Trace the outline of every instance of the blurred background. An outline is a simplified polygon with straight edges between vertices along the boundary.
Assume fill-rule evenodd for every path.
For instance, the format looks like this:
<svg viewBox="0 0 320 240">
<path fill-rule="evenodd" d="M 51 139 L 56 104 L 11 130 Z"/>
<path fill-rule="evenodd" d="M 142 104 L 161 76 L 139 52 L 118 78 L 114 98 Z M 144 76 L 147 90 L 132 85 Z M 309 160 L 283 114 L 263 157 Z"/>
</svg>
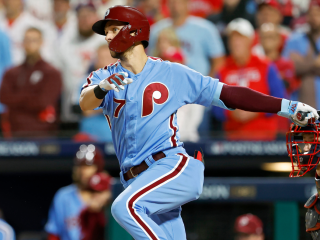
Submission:
<svg viewBox="0 0 320 240">
<path fill-rule="evenodd" d="M 18 240 L 42 240 L 56 234 L 49 217 L 59 190 L 74 187 L 76 196 L 78 190 L 86 203 L 78 206 L 79 210 L 95 197 L 92 192 L 101 193 L 103 205 L 98 211 L 104 215 L 104 239 L 115 240 L 132 239 L 113 219 L 110 213 L 110 204 L 123 189 L 119 181 L 119 165 L 115 155 L 108 123 L 100 110 L 82 112 L 78 104 L 80 90 L 90 72 L 115 62 L 103 37 L 93 33 L 91 29 L 94 22 L 104 17 L 106 10 L 113 5 L 128 5 L 136 7 L 147 16 L 151 26 L 150 43 L 146 51 L 148 55 L 183 64 L 205 75 L 212 76 L 229 85 L 245 86 L 276 97 L 298 100 L 320 109 L 320 0 L 85 0 L 0 0 L 0 210 L 0 239 L 12 239 L 13 233 Z M 189 240 L 219 240 L 244 239 L 253 233 L 257 240 L 284 240 L 311 239 L 304 227 L 304 203 L 316 191 L 313 172 L 300 179 L 287 178 L 292 167 L 286 151 L 285 134 L 289 127 L 289 121 L 272 114 L 252 113 L 239 110 L 229 112 L 215 107 L 207 108 L 196 105 L 187 105 L 177 111 L 181 138 L 190 156 L 197 149 L 203 149 L 206 164 L 204 189 L 200 199 L 184 206 L 182 213 Z M 83 170 L 83 165 L 74 160 L 77 152 L 93 152 L 91 146 L 99 150 L 103 164 L 92 170 Z M 79 224 L 79 213 L 72 213 L 61 228 L 71 229 Z M 97 173 L 106 183 L 104 189 L 86 184 Z"/>
</svg>

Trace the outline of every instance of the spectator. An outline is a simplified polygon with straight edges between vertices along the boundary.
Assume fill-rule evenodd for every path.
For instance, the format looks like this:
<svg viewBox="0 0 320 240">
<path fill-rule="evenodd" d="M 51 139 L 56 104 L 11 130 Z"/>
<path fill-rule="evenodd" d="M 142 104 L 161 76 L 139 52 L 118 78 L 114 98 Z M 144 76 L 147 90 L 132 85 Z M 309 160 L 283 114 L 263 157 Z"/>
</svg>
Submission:
<svg viewBox="0 0 320 240">
<path fill-rule="evenodd" d="M 13 64 L 17 65 L 21 64 L 24 60 L 23 38 L 25 31 L 31 27 L 39 28 L 43 33 L 44 42 L 41 51 L 42 56 L 45 60 L 50 62 L 53 61 L 54 55 L 53 43 L 53 39 L 51 39 L 51 34 L 50 29 L 47 23 L 42 22 L 34 17 L 29 13 L 23 10 L 24 6 L 23 4 L 23 0 L 3 0 L 4 4 L 4 12 L 0 16 L 0 27 L 9 37 L 11 41 L 11 51 Z"/>
<path fill-rule="evenodd" d="M 111 132 L 105 117 L 103 114 L 102 109 L 97 110 L 83 111 L 83 116 L 80 122 L 80 133 L 75 136 L 74 140 L 78 141 L 85 140 L 98 141 L 107 142 L 111 142 L 112 140 Z M 94 65 L 89 68 L 87 75 L 89 75 L 91 72 L 110 64 L 116 62 L 116 59 L 111 57 L 109 48 L 107 44 L 105 44 L 100 46 L 97 50 L 97 57 Z"/>
<path fill-rule="evenodd" d="M 279 50 L 280 54 L 284 46 L 286 40 L 290 34 L 290 29 L 282 25 L 281 25 L 283 18 L 283 14 L 282 16 L 280 5 L 277 1 L 278 0 L 263 0 L 258 4 L 258 8 L 256 16 L 256 24 L 259 29 L 263 23 L 271 23 L 278 27 L 279 29 L 280 34 L 281 38 L 281 44 L 279 48 Z M 253 43 L 253 48 L 252 50 L 254 54 L 261 55 L 263 56 L 263 51 L 261 47 L 258 33 L 256 33 Z"/>
<path fill-rule="evenodd" d="M 255 16 L 247 11 L 247 7 L 248 1 L 246 0 L 224 0 L 223 3 L 223 7 L 221 12 L 219 13 L 209 15 L 207 19 L 216 25 L 222 37 L 224 44 L 224 45 L 227 50 L 227 35 L 225 30 L 227 25 L 233 20 L 237 18 L 243 18 L 249 20 L 253 25 Z"/>
<path fill-rule="evenodd" d="M 299 90 L 299 94 L 298 98 L 302 101 L 309 105 L 314 106 L 318 109 L 320 108 L 320 95 L 315 93 L 320 93 L 320 33 L 320 0 L 312 0 L 310 3 L 310 7 L 307 16 L 307 21 L 309 25 L 310 29 L 308 32 L 300 33 L 302 32 L 293 33 L 288 40 L 285 47 L 283 52 L 283 56 L 290 59 L 294 62 L 296 73 L 301 79 L 301 85 Z"/>
<path fill-rule="evenodd" d="M 13 228 L 3 219 L 3 215 L 1 209 L 0 210 L 0 239 L 3 240 L 15 240 L 15 233 Z"/>
<path fill-rule="evenodd" d="M 154 52 L 159 34 L 162 30 L 169 27 L 173 27 L 175 30 L 181 43 L 182 50 L 185 57 L 185 64 L 189 67 L 205 75 L 214 76 L 219 68 L 223 64 L 224 58 L 224 48 L 219 34 L 216 28 L 213 24 L 206 20 L 198 17 L 190 16 L 188 12 L 188 0 L 169 0 L 168 4 L 171 15 L 171 18 L 167 18 L 160 21 L 153 25 L 151 29 L 149 45 L 148 50 L 151 55 Z M 198 127 L 202 121 L 205 108 L 199 105 L 191 105 L 193 104 L 181 107 L 178 112 L 178 119 L 180 138 L 183 141 L 199 141 Z"/>
<path fill-rule="evenodd" d="M 52 1 L 50 0 L 40 0 L 42 1 L 36 0 L 24 0 L 25 2 L 25 10 L 29 12 L 31 14 L 38 19 L 42 21 L 50 21 L 52 18 L 52 8 L 53 10 Z"/>
<path fill-rule="evenodd" d="M 104 239 L 104 230 L 105 220 L 103 214 L 103 208 L 111 199 L 110 182 L 111 178 L 107 174 L 103 172 L 104 164 L 103 154 L 92 144 L 90 145 L 81 145 L 79 150 L 76 155 L 73 170 L 73 179 L 74 183 L 68 186 L 61 188 L 55 195 L 51 206 L 49 212 L 48 220 L 45 229 L 48 234 L 48 240 L 86 240 L 91 239 L 97 240 Z"/>
<path fill-rule="evenodd" d="M 253 55 L 250 48 L 254 35 L 254 30 L 250 22 L 244 19 L 236 19 L 229 23 L 227 30 L 229 38 L 228 43 L 230 51 L 230 55 L 219 73 L 219 77 L 220 81 L 229 85 L 248 87 L 259 92 L 281 98 L 284 98 L 284 87 L 282 81 L 278 78 L 278 73 L 274 65 L 270 64 L 270 62 L 266 60 Z M 224 128 L 227 138 L 234 140 L 240 139 L 251 140 L 271 140 L 275 138 L 277 131 L 277 116 L 263 113 L 248 112 L 237 109 L 233 111 L 225 111 L 214 107 L 214 112 L 217 117 L 224 121 Z"/>
<path fill-rule="evenodd" d="M 261 220 L 256 216 L 252 214 L 246 214 L 239 216 L 235 221 L 234 228 L 235 236 L 234 240 L 264 240 L 265 238 L 263 232 L 263 224 Z"/>
<path fill-rule="evenodd" d="M 184 57 L 181 50 L 180 45 L 180 43 L 178 37 L 175 32 L 175 30 L 171 27 L 162 30 L 159 34 L 156 47 L 153 56 L 158 57 L 159 57 L 164 60 L 167 60 L 173 62 L 177 62 L 183 64 L 184 62 Z"/>
<path fill-rule="evenodd" d="M 78 28 L 67 42 L 63 43 L 59 50 L 59 54 L 56 65 L 62 71 L 64 86 L 62 98 L 62 121 L 67 122 L 77 122 L 79 119 L 77 115 L 72 112 L 72 106 L 77 103 L 79 93 L 78 90 L 78 86 L 80 86 L 81 82 L 87 75 L 87 71 L 95 58 L 96 52 L 99 46 L 105 43 L 105 40 L 92 32 L 92 26 L 98 19 L 94 5 L 90 4 L 79 5 L 77 8 L 77 22 Z"/>
<path fill-rule="evenodd" d="M 1 85 L 2 77 L 6 69 L 10 66 L 11 66 L 11 60 L 10 45 L 10 41 L 6 34 L 0 30 L 0 87 Z M 4 105 L 3 106 L 0 102 L 0 113 L 1 115 L 4 111 L 5 110 Z"/>
<path fill-rule="evenodd" d="M 115 5 L 127 5 L 127 0 L 92 0 L 92 1 L 95 6 L 97 10 L 97 12 L 99 19 L 104 17 L 106 10 L 111 7 Z"/>
<path fill-rule="evenodd" d="M 71 10 L 69 0 L 53 0 L 53 17 L 52 26 L 56 35 L 55 44 L 57 48 L 62 44 L 67 41 L 74 36 L 75 33 L 77 29 L 77 20 L 75 14 Z"/>
<path fill-rule="evenodd" d="M 59 72 L 41 58 L 40 50 L 42 43 L 42 35 L 41 31 L 35 28 L 29 28 L 24 35 L 23 46 L 25 53 L 25 61 L 22 65 L 12 68 L 5 72 L 0 91 L 0 101 L 7 106 L 8 116 L 8 122 L 10 125 L 10 130 L 13 136 L 35 136 L 52 135 L 57 128 L 57 118 L 56 113 L 61 90 L 61 77 Z"/>
<path fill-rule="evenodd" d="M 169 16 L 169 13 L 165 3 L 164 5 L 163 2 L 165 1 L 159 0 L 143 0 L 139 2 L 139 9 L 147 18 L 149 22 L 150 26 L 162 19 L 163 19 Z"/>
<path fill-rule="evenodd" d="M 283 81 L 287 91 L 286 91 L 288 96 L 294 93 L 298 89 L 299 85 L 299 81 L 295 75 L 295 69 L 293 61 L 284 58 L 279 51 L 280 46 L 281 48 L 282 41 L 280 32 L 279 27 L 271 23 L 265 23 L 259 28 L 258 32 L 260 40 L 265 56 L 275 64 L 278 70 Z"/>
</svg>

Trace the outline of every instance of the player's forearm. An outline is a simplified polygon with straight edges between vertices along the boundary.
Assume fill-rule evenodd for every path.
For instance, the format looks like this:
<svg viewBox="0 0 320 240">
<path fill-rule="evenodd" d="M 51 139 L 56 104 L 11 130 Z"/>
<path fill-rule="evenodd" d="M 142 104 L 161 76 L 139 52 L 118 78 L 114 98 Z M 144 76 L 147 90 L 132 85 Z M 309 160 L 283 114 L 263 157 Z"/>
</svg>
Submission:
<svg viewBox="0 0 320 240">
<path fill-rule="evenodd" d="M 281 109 L 282 99 L 266 95 L 251 89 L 244 87 L 224 85 L 221 92 L 220 98 L 224 103 L 227 107 L 237 109 L 254 112 L 278 113 Z"/>
<path fill-rule="evenodd" d="M 82 93 L 81 93 L 79 102 L 81 107 L 82 111 L 92 110 L 100 106 L 103 100 L 104 99 L 98 99 L 95 94 L 94 92 L 94 88 L 97 86 L 91 86 L 83 90 Z"/>
</svg>

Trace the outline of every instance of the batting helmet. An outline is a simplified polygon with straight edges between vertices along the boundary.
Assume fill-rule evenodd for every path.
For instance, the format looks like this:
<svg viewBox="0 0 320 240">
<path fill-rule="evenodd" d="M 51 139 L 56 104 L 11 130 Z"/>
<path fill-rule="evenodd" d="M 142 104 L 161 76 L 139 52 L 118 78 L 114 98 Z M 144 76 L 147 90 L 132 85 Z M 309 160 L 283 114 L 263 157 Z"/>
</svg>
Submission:
<svg viewBox="0 0 320 240">
<path fill-rule="evenodd" d="M 139 11 L 135 8 L 127 6 L 116 5 L 110 8 L 106 11 L 104 19 L 98 21 L 92 26 L 92 30 L 97 33 L 101 35 L 105 35 L 104 29 L 107 22 L 111 20 L 120 21 L 126 23 L 127 25 L 123 27 L 110 43 L 109 45 L 109 49 L 115 52 L 121 53 L 125 51 L 135 43 L 141 41 L 145 49 L 148 45 L 150 30 L 150 26 L 148 21 L 146 17 Z M 132 32 L 136 32 L 134 36 L 131 35 Z"/>
</svg>

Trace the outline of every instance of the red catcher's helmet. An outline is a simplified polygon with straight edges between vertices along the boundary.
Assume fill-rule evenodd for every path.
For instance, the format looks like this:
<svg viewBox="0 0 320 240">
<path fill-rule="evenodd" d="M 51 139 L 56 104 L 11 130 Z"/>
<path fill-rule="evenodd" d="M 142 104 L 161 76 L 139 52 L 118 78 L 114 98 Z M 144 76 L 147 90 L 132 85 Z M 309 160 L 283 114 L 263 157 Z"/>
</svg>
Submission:
<svg viewBox="0 0 320 240">
<path fill-rule="evenodd" d="M 135 8 L 127 6 L 116 5 L 108 9 L 105 14 L 105 18 L 96 22 L 92 27 L 93 31 L 101 35 L 105 35 L 104 29 L 107 21 L 114 20 L 123 22 L 127 24 L 119 32 L 109 44 L 109 49 L 115 52 L 120 53 L 125 51 L 135 43 L 141 41 L 145 49 L 148 45 L 150 30 L 150 26 L 148 21 L 146 17 L 139 11 Z M 135 36 L 130 35 L 131 32 L 136 32 Z"/>
<path fill-rule="evenodd" d="M 88 146 L 84 144 L 82 144 L 79 149 L 79 150 L 76 154 L 76 156 L 74 160 L 74 164 L 77 166 L 87 166 L 96 165 L 98 169 L 98 173 L 99 172 L 103 171 L 105 163 L 104 162 L 103 153 L 97 147 L 92 144 L 89 144 Z"/>
<path fill-rule="evenodd" d="M 292 177 L 299 177 L 304 175 L 311 170 L 318 164 L 320 157 L 320 123 L 311 123 L 305 127 L 301 127 L 294 124 L 291 125 L 290 130 L 286 135 L 286 143 L 288 154 L 291 160 L 292 166 L 292 170 L 289 176 Z M 310 141 L 306 142 L 302 139 L 304 134 L 309 134 Z M 304 152 L 304 148 L 306 144 L 310 144 L 308 152 Z"/>
</svg>

